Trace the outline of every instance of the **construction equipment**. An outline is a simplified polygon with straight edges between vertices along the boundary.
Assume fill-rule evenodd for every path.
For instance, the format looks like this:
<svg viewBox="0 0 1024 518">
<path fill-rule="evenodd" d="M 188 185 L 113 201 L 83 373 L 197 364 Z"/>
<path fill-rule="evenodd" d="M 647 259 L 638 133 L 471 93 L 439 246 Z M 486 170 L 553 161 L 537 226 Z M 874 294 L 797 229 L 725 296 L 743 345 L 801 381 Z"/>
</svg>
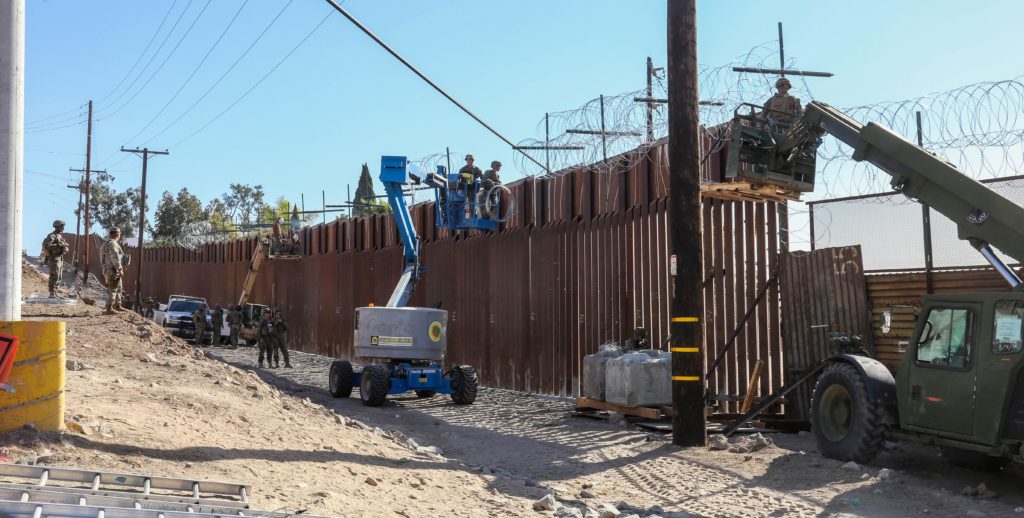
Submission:
<svg viewBox="0 0 1024 518">
<path fill-rule="evenodd" d="M 436 226 L 453 230 L 497 230 L 498 224 L 509 220 L 515 213 L 515 199 L 510 190 L 502 184 L 492 183 L 479 178 L 466 180 L 457 173 L 448 174 L 445 166 L 437 166 L 437 173 L 428 173 L 424 182 L 435 189 Z"/>
<path fill-rule="evenodd" d="M 242 312 L 242 327 L 239 333 L 239 338 L 251 346 L 256 344 L 258 340 L 258 326 L 263 317 L 264 313 L 271 310 L 268 306 L 248 302 L 258 276 L 265 261 L 270 260 L 299 260 L 303 256 L 294 254 L 271 254 L 267 252 L 274 247 L 272 238 L 259 238 L 252 254 L 252 258 L 244 279 L 238 302 Z"/>
<path fill-rule="evenodd" d="M 863 125 L 823 102 L 810 102 L 804 114 L 783 132 L 772 127 L 767 117 L 737 116 L 731 144 L 727 175 L 752 181 L 793 185 L 803 189 L 813 182 L 816 150 L 826 132 L 854 149 L 853 159 L 868 162 L 892 176 L 892 188 L 941 212 L 956 224 L 959 238 L 970 242 L 1013 288 L 1011 292 L 926 295 L 910 342 L 895 376 L 879 361 L 852 353 L 829 357 L 815 386 L 811 406 L 811 424 L 820 452 L 827 457 L 868 463 L 880 450 L 884 439 L 907 439 L 940 446 L 953 464 L 995 469 L 1012 460 L 1024 462 L 1024 290 L 1020 279 L 993 250 L 993 246 L 1017 261 L 1024 261 L 1024 209 L 956 169 L 952 164 L 874 123 Z"/>
<path fill-rule="evenodd" d="M 352 363 L 346 360 L 333 361 L 329 376 L 329 391 L 335 397 L 349 397 L 354 386 L 359 386 L 362 403 L 368 406 L 382 406 L 388 395 L 414 391 L 418 397 L 432 397 L 437 394 L 449 394 L 455 404 L 464 405 L 473 404 L 477 394 L 478 379 L 474 369 L 467 365 L 453 365 L 445 371 L 443 364 L 445 355 L 448 314 L 446 310 L 407 306 L 422 272 L 427 269 L 419 263 L 420 242 L 404 199 L 403 185 L 420 183 L 420 178 L 408 173 L 406 156 L 383 156 L 379 180 L 384 184 L 404 249 L 404 265 L 402 274 L 385 307 L 362 307 L 355 309 L 354 342 L 355 355 L 370 361 L 360 372 L 355 372 Z"/>
</svg>

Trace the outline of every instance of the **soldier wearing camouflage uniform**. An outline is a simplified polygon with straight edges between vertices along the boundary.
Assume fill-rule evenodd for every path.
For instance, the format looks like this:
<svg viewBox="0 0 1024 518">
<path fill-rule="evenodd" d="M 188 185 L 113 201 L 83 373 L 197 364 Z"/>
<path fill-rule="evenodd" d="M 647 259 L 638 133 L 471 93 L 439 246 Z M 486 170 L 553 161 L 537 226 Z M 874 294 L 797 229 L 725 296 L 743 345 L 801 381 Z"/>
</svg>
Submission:
<svg viewBox="0 0 1024 518">
<path fill-rule="evenodd" d="M 290 364 L 288 347 L 287 346 L 287 334 L 288 326 L 281 311 L 277 311 L 273 326 L 275 340 L 274 341 L 275 348 L 273 354 L 273 358 L 275 367 L 280 368 L 279 356 L 278 353 L 280 352 L 284 359 L 286 368 L 293 368 Z"/>
<path fill-rule="evenodd" d="M 769 122 L 789 124 L 795 119 L 802 116 L 803 110 L 799 99 L 788 94 L 791 87 L 790 81 L 784 77 L 780 77 L 775 84 L 778 92 L 766 101 L 764 107 L 766 111 L 765 116 Z"/>
<path fill-rule="evenodd" d="M 230 309 L 227 315 L 227 320 L 230 331 L 230 344 L 231 348 L 237 348 L 238 344 L 239 336 L 242 325 L 242 320 L 241 309 L 239 305 L 230 306 Z"/>
<path fill-rule="evenodd" d="M 269 311 L 263 313 L 263 318 L 259 325 L 259 330 L 258 334 L 259 340 L 258 345 L 259 351 L 258 362 L 259 368 L 263 368 L 264 357 L 266 356 L 269 368 L 273 368 L 272 360 L 271 356 L 275 350 L 275 341 L 276 337 L 274 331 L 274 324 Z"/>
<path fill-rule="evenodd" d="M 221 330 L 223 326 L 224 318 L 225 314 L 223 308 L 218 304 L 217 304 L 212 314 L 211 321 L 211 325 L 213 332 L 212 345 L 219 345 L 221 338 Z"/>
<path fill-rule="evenodd" d="M 121 236 L 120 228 L 112 227 L 109 231 L 109 237 L 101 247 L 101 265 L 103 272 L 105 285 L 107 289 L 106 313 L 110 314 L 116 311 L 123 311 L 121 304 L 122 280 L 125 255 L 118 241 Z"/>
<path fill-rule="evenodd" d="M 54 232 L 50 233 L 44 240 L 42 244 L 42 254 L 44 261 L 48 268 L 49 272 L 49 295 L 52 299 L 56 297 L 56 289 L 61 279 L 63 262 L 63 257 L 70 249 L 69 245 L 63 238 L 62 233 L 66 224 L 61 220 L 55 220 L 53 223 Z"/>
<path fill-rule="evenodd" d="M 206 318 L 207 307 L 205 303 L 200 305 L 198 309 L 193 313 L 192 317 L 195 335 L 194 342 L 197 345 L 202 345 L 204 342 L 203 336 L 205 333 L 207 323 Z"/>
</svg>

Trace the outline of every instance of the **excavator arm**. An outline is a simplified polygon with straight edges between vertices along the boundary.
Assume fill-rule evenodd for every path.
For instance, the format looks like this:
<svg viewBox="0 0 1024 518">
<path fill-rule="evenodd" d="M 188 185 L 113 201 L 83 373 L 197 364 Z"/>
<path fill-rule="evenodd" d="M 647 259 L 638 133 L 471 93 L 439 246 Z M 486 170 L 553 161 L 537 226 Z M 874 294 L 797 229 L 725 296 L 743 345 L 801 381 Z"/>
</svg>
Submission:
<svg viewBox="0 0 1024 518">
<path fill-rule="evenodd" d="M 1024 208 L 961 172 L 954 165 L 883 127 L 874 123 L 863 125 L 828 104 L 814 101 L 806 106 L 803 116 L 797 120 L 783 133 L 767 128 L 759 130 L 747 124 L 740 139 L 735 131 L 732 146 L 737 146 L 734 156 L 743 157 L 730 164 L 727 175 L 742 176 L 753 174 L 761 178 L 771 178 L 770 183 L 785 184 L 786 178 L 813 178 L 816 150 L 824 133 L 829 133 L 853 149 L 852 158 L 870 163 L 892 176 L 891 187 L 910 198 L 924 203 L 956 223 L 959 238 L 968 242 L 984 256 L 1015 289 L 1024 290 L 1020 279 L 992 250 L 992 245 L 1019 262 L 1024 262 Z"/>
</svg>

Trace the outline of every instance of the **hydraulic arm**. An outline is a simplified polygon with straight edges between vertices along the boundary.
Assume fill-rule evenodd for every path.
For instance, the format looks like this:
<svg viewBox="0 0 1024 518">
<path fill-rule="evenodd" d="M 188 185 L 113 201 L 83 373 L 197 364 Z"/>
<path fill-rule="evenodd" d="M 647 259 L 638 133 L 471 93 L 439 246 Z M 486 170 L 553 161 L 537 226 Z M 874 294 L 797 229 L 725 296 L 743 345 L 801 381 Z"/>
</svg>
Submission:
<svg viewBox="0 0 1024 518">
<path fill-rule="evenodd" d="M 1017 261 L 1024 262 L 1024 208 L 959 171 L 954 165 L 901 137 L 885 127 L 872 123 L 862 125 L 828 104 L 815 101 L 808 104 L 802 117 L 796 120 L 784 134 L 771 131 L 745 131 L 739 139 L 734 131 L 734 144 L 741 159 L 756 174 L 775 179 L 782 178 L 813 178 L 814 158 L 821 135 L 827 132 L 854 149 L 853 159 L 871 163 L 892 176 L 891 187 L 910 198 L 925 203 L 956 223 L 959 238 L 967 241 L 980 252 L 1015 289 L 1024 289 L 1018 276 L 1001 261 L 992 250 L 993 245 Z M 757 164 L 744 158 L 757 156 Z M 744 176 L 734 169 L 729 174 Z"/>
<path fill-rule="evenodd" d="M 403 307 L 407 305 L 413 293 L 422 269 L 419 263 L 419 248 L 420 242 L 404 199 L 403 186 L 408 184 L 407 161 L 406 157 L 398 156 L 383 156 L 381 160 L 381 172 L 379 177 L 385 188 L 390 206 L 395 219 L 399 234 L 403 244 L 404 260 L 403 272 L 395 289 L 389 299 L 386 307 Z"/>
</svg>

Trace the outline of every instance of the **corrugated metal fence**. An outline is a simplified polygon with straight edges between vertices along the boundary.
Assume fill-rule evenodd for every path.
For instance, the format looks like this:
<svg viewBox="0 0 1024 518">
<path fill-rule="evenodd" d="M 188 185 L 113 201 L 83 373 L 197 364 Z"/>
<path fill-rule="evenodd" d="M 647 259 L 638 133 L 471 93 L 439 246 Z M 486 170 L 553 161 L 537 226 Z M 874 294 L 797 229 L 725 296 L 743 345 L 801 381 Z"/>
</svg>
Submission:
<svg viewBox="0 0 1024 518">
<path fill-rule="evenodd" d="M 423 242 L 422 262 L 430 268 L 416 290 L 413 305 L 439 306 L 449 311 L 449 359 L 477 367 L 485 385 L 565 396 L 579 393 L 582 357 L 606 341 L 627 339 L 634 327 L 647 327 L 653 344 L 666 348 L 670 298 L 667 204 L 667 146 L 663 143 L 630 153 L 626 166 L 606 174 L 581 168 L 551 177 L 522 180 L 508 185 L 518 200 L 519 212 L 496 233 L 454 233 L 435 228 L 432 202 L 412 207 L 413 220 Z M 270 261 L 258 278 L 251 300 L 281 307 L 291 322 L 293 348 L 339 357 L 352 356 L 352 314 L 355 307 L 385 303 L 401 270 L 401 245 L 391 215 L 377 215 L 305 228 L 301 234 L 305 257 L 299 261 Z M 708 281 L 705 288 L 707 356 L 712 360 L 774 266 L 778 248 L 779 209 L 773 204 L 704 200 L 704 247 Z M 213 303 L 236 303 L 255 242 L 250 239 L 211 244 L 194 251 L 178 247 L 147 248 L 143 273 L 143 295 L 163 299 L 175 293 L 203 296 Z M 771 366 L 758 391 L 765 395 L 782 384 L 778 290 L 773 288 L 709 383 L 713 393 L 742 396 L 755 359 L 765 358 Z M 721 178 L 722 154 L 714 154 L 704 163 L 706 177 Z M 136 259 L 126 275 L 126 290 L 133 294 Z M 97 271 L 98 239 L 93 243 L 93 269 Z"/>
</svg>

